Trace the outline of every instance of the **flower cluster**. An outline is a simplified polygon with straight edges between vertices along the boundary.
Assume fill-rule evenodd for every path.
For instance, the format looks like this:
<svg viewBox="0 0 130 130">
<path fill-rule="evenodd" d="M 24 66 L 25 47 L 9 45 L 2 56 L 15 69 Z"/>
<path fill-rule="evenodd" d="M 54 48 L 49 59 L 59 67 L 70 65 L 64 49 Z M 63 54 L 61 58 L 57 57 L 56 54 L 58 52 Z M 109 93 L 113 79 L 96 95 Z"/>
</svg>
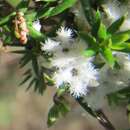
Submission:
<svg viewBox="0 0 130 130">
<path fill-rule="evenodd" d="M 45 42 L 41 44 L 41 49 L 42 51 L 46 51 L 53 54 L 53 56 L 51 60 L 51 66 L 57 68 L 57 70 L 54 74 L 53 78 L 58 89 L 60 87 L 65 83 L 67 83 L 68 84 L 70 93 L 75 97 L 78 97 L 86 95 L 89 90 L 87 89 L 90 87 L 96 86 L 95 81 L 99 80 L 98 79 L 98 75 L 99 75 L 97 68 L 96 70 L 94 66 L 92 63 L 93 58 L 89 59 L 83 56 L 82 52 L 86 49 L 87 49 L 87 44 L 83 41 L 80 39 L 73 39 L 73 30 L 68 28 L 62 27 L 57 31 L 57 37 L 54 39 L 52 39 L 48 38 Z"/>
</svg>

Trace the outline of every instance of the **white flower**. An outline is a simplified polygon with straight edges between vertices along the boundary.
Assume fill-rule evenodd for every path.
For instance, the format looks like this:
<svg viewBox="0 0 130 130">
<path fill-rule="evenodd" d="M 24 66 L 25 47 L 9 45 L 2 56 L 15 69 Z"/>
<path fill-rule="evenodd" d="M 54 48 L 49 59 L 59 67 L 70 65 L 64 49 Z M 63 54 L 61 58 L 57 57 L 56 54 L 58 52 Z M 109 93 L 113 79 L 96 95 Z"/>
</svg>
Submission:
<svg viewBox="0 0 130 130">
<path fill-rule="evenodd" d="M 70 83 L 70 82 L 72 78 L 71 71 L 70 73 L 70 68 L 65 68 L 67 69 L 59 69 L 58 72 L 55 73 L 54 76 L 55 83 L 57 88 L 58 88 L 64 83 Z"/>
<path fill-rule="evenodd" d="M 86 58 L 76 58 L 78 59 L 74 62 L 72 62 L 69 66 L 60 68 L 60 70 L 54 74 L 54 79 L 56 83 L 57 87 L 58 87 L 64 83 L 69 83 L 70 87 L 69 88 L 71 95 L 73 95 L 75 97 L 85 96 L 86 95 L 88 91 L 88 87 L 92 87 L 96 85 L 91 83 L 94 81 L 97 81 L 98 80 L 98 76 L 99 74 L 97 70 L 97 68 L 96 70 L 90 60 L 87 60 L 86 62 Z"/>
<path fill-rule="evenodd" d="M 53 40 L 49 38 L 43 43 L 41 43 L 41 49 L 42 51 L 46 51 L 52 53 L 53 55 L 52 59 L 51 60 L 51 65 L 60 68 L 66 65 L 68 65 L 71 63 L 69 62 L 75 61 L 76 58 L 81 56 L 82 54 L 83 56 L 82 52 L 87 48 L 87 44 L 84 41 L 77 39 L 76 40 L 72 42 L 73 41 L 69 42 L 71 41 L 67 42 L 60 42 Z"/>
<path fill-rule="evenodd" d="M 87 45 L 84 41 L 80 40 L 75 40 L 75 42 L 71 43 L 73 42 L 69 43 L 71 42 L 67 43 L 62 43 L 58 49 L 54 52 L 54 56 L 51 63 L 52 63 L 52 66 L 56 66 L 60 68 L 60 67 L 71 64 L 71 62 L 73 62 L 77 60 L 77 57 L 81 57 L 83 54 L 82 55 L 83 51 L 87 48 Z"/>
<path fill-rule="evenodd" d="M 63 27 L 62 27 L 56 32 L 57 34 L 59 39 L 63 41 L 70 40 L 72 37 L 73 33 L 72 29 L 67 28 Z"/>
<path fill-rule="evenodd" d="M 40 21 L 38 20 L 33 22 L 33 26 L 36 30 L 40 32 L 41 26 Z"/>
<path fill-rule="evenodd" d="M 56 48 L 59 46 L 60 42 L 55 41 L 49 38 L 46 40 L 45 39 L 45 43 L 41 43 L 41 50 L 44 51 L 53 52 L 55 49 Z"/>
</svg>

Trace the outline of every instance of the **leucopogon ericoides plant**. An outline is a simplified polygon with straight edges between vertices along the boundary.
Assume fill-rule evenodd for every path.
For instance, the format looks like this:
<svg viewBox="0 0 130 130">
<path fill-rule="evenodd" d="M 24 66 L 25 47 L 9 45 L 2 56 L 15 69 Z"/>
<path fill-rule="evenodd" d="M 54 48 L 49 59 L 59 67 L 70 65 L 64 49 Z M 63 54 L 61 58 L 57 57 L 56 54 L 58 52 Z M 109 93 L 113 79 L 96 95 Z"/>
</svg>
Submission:
<svg viewBox="0 0 130 130">
<path fill-rule="evenodd" d="M 129 85 L 129 68 L 128 70 L 129 62 L 128 55 L 130 51 L 129 8 L 130 4 L 120 1 L 110 0 L 106 1 L 102 0 L 99 1 L 95 0 L 38 0 L 20 0 L 13 4 L 12 0 L 8 1 L 0 2 L 1 7 L 3 7 L 8 3 L 10 7 L 9 12 L 3 12 L 4 13 L 8 13 L 4 17 L 0 12 L 0 39 L 2 47 L 8 46 L 10 52 L 23 55 L 20 61 L 20 67 L 24 67 L 27 71 L 24 72 L 24 78 L 20 85 L 21 85 L 28 81 L 28 86 L 27 90 L 34 87 L 34 91 L 38 92 L 42 95 L 46 88 L 47 87 L 52 86 L 56 88 L 56 92 L 53 98 L 54 103 L 49 110 L 47 123 L 50 126 L 54 124 L 60 116 L 64 116 L 70 109 L 67 96 L 71 96 L 91 115 L 98 120 L 103 127 L 108 130 L 116 130 L 112 124 L 107 118 L 101 109 L 102 105 L 102 101 L 106 97 L 108 98 L 110 103 L 118 103 L 121 101 L 127 101 L 127 105 L 129 106 L 129 94 L 130 90 Z M 18 48 L 15 50 L 10 49 L 16 47 Z M 1 8 L 2 12 L 5 8 Z"/>
</svg>

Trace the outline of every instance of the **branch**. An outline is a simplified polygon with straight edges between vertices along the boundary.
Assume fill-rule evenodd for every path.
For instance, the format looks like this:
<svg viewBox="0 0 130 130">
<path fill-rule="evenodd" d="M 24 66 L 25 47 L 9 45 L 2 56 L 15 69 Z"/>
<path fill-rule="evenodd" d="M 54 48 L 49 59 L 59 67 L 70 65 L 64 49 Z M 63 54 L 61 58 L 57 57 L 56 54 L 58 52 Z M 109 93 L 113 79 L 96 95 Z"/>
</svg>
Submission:
<svg viewBox="0 0 130 130">
<path fill-rule="evenodd" d="M 90 114 L 92 116 L 97 119 L 100 124 L 106 129 L 104 130 L 116 130 L 112 124 L 108 119 L 101 109 L 97 110 L 93 110 L 88 104 L 88 103 L 84 101 L 84 98 L 79 98 L 75 100 L 80 104 L 83 109 L 84 107 L 84 110 Z"/>
</svg>

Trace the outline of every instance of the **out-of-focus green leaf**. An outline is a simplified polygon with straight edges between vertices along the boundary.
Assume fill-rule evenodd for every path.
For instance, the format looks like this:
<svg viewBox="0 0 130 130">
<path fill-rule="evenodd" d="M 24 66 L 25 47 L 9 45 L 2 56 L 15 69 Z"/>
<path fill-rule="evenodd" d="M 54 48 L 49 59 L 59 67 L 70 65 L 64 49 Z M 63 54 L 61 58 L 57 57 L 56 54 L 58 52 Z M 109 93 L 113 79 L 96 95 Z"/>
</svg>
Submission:
<svg viewBox="0 0 130 130">
<path fill-rule="evenodd" d="M 96 37 L 97 37 L 98 31 L 100 26 L 101 20 L 101 15 L 99 10 L 98 9 L 95 15 L 95 19 L 94 24 L 92 27 L 92 35 Z"/>
<path fill-rule="evenodd" d="M 53 86 L 55 83 L 54 79 L 52 79 L 52 77 L 45 73 L 43 75 L 45 79 L 47 85 L 49 86 Z"/>
<path fill-rule="evenodd" d="M 122 102 L 123 101 L 128 101 L 130 96 L 130 87 L 129 86 L 127 87 L 115 92 L 113 92 L 107 95 L 107 97 L 110 105 L 111 104 L 118 104 Z"/>
<path fill-rule="evenodd" d="M 14 12 L 9 15 L 5 17 L 0 19 L 0 26 L 1 26 L 7 23 L 11 18 L 11 17 L 16 15 L 16 12 Z"/>
<path fill-rule="evenodd" d="M 31 55 L 29 51 L 27 55 L 26 52 L 22 58 L 21 57 L 19 64 L 20 62 L 20 67 L 22 68 L 23 67 L 29 63 L 31 59 Z"/>
<path fill-rule="evenodd" d="M 25 84 L 28 80 L 28 84 L 29 84 L 27 88 L 27 90 L 31 87 L 33 86 L 35 91 L 41 93 L 39 94 L 43 94 L 44 90 L 46 89 L 46 85 L 44 80 L 44 76 L 42 71 L 38 71 L 42 69 L 41 68 L 39 64 L 38 63 L 37 55 L 35 55 L 33 51 L 29 50 L 27 50 L 22 58 L 21 57 L 20 63 L 20 67 L 23 67 L 28 64 L 28 63 L 32 61 L 32 63 L 31 70 L 30 68 L 28 72 L 27 70 L 24 74 L 24 78 L 22 82 L 19 84 L 21 85 Z"/>
<path fill-rule="evenodd" d="M 96 53 L 96 51 L 92 49 L 88 48 L 90 49 L 88 49 L 83 52 L 83 56 L 84 55 L 88 57 L 91 57 L 95 55 Z"/>
<path fill-rule="evenodd" d="M 37 17 L 37 12 L 35 11 L 28 11 L 25 15 L 26 21 L 29 22 L 35 21 L 37 19 L 36 15 Z"/>
<path fill-rule="evenodd" d="M 47 122 L 48 126 L 52 126 L 57 120 L 59 116 L 59 109 L 57 105 L 55 105 L 49 110 L 48 117 L 48 121 Z"/>
<path fill-rule="evenodd" d="M 59 97 L 63 95 L 66 91 L 67 88 L 64 86 L 65 87 L 60 87 L 57 92 L 57 96 Z"/>
<path fill-rule="evenodd" d="M 34 28 L 33 27 L 32 23 L 28 23 L 29 35 L 33 38 L 37 40 L 42 40 L 42 42 L 45 38 L 44 34 L 38 31 Z"/>
<path fill-rule="evenodd" d="M 117 44 L 113 44 L 109 47 L 114 50 L 119 50 L 117 51 L 121 50 L 120 51 L 128 47 L 127 44 L 123 43 L 119 43 Z"/>
<path fill-rule="evenodd" d="M 68 104 L 64 98 L 62 98 L 60 99 L 59 97 L 59 102 L 53 105 L 49 111 L 48 115 L 48 119 L 47 123 L 49 127 L 53 125 L 62 115 L 62 117 L 65 116 L 70 110 L 70 106 L 69 108 Z"/>
<path fill-rule="evenodd" d="M 121 50 L 121 51 L 126 53 L 130 53 L 130 43 L 129 42 L 125 42 L 124 45 L 124 49 Z M 122 44 L 122 46 L 123 46 L 123 45 Z"/>
<path fill-rule="evenodd" d="M 109 47 L 112 43 L 112 42 L 111 38 L 106 38 L 108 39 L 102 40 L 102 43 L 101 41 L 100 46 L 101 48 L 105 47 Z"/>
<path fill-rule="evenodd" d="M 113 68 L 115 64 L 116 60 L 115 61 L 115 57 L 113 57 L 112 52 L 110 48 L 102 48 L 101 53 L 103 56 L 105 60 L 110 66 L 111 67 Z"/>
<path fill-rule="evenodd" d="M 22 0 L 6 0 L 11 6 L 15 8 Z"/>
<path fill-rule="evenodd" d="M 38 64 L 37 57 L 33 56 L 35 57 L 32 57 L 32 64 L 33 70 L 36 75 L 39 75 L 39 68 Z"/>
<path fill-rule="evenodd" d="M 30 0 L 24 1 L 23 0 L 16 6 L 18 7 L 16 7 L 18 11 L 20 11 L 24 13 L 28 10 L 28 5 Z"/>
<path fill-rule="evenodd" d="M 38 13 L 37 17 L 39 18 L 46 17 L 47 18 L 51 16 L 58 15 L 58 14 L 63 12 L 65 10 L 71 7 L 75 4 L 77 0 L 63 0 L 62 3 L 61 3 L 55 7 L 50 8 L 45 12 L 44 8 L 42 12 L 42 10 L 39 12 Z"/>
<path fill-rule="evenodd" d="M 24 84 L 26 83 L 24 82 L 26 82 L 30 79 L 32 75 L 28 74 L 28 76 L 27 74 L 23 81 L 19 84 L 20 86 Z"/>
<path fill-rule="evenodd" d="M 98 47 L 98 45 L 95 38 L 88 34 L 83 32 L 79 32 L 79 34 L 83 40 L 84 40 L 88 43 L 85 44 L 87 44 L 91 47 L 97 49 Z"/>
<path fill-rule="evenodd" d="M 127 15 L 125 15 L 123 16 L 117 20 L 113 23 L 111 23 L 113 24 L 109 26 L 107 30 L 108 32 L 112 34 L 118 31 L 121 26 L 125 20 L 125 19 Z"/>
<path fill-rule="evenodd" d="M 123 34 L 116 34 L 112 35 L 111 40 L 112 38 L 112 43 L 114 44 L 126 42 L 130 37 L 130 35 L 126 33 L 127 34 L 123 33 L 125 34 L 121 33 Z"/>
<path fill-rule="evenodd" d="M 86 19 L 91 26 L 93 27 L 93 26 L 95 22 L 95 18 L 92 7 L 91 6 L 91 0 L 80 0 L 82 6 Z"/>
<path fill-rule="evenodd" d="M 58 0 L 40 0 L 40 1 L 45 1 L 45 2 L 54 2 Z M 39 0 L 38 0 L 39 1 Z"/>
<path fill-rule="evenodd" d="M 105 25 L 102 23 L 101 22 L 99 27 L 98 34 L 98 38 L 101 39 L 105 39 L 107 36 L 107 31 Z"/>
</svg>

